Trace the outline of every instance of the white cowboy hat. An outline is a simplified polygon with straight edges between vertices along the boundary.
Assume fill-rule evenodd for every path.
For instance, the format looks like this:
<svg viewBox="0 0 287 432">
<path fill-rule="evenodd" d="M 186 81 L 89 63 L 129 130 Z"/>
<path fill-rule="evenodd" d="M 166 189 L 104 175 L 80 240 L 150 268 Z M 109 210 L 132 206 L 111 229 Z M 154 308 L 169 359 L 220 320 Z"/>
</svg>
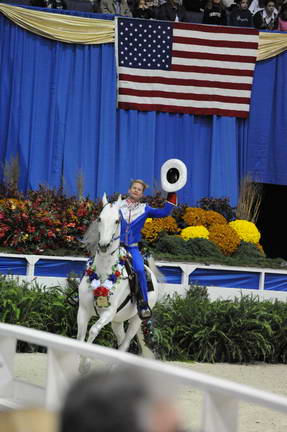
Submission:
<svg viewBox="0 0 287 432">
<path fill-rule="evenodd" d="M 164 191 L 169 192 L 175 192 L 179 190 L 185 186 L 187 179 L 187 168 L 183 161 L 176 159 L 168 159 L 161 167 L 161 186 Z"/>
</svg>

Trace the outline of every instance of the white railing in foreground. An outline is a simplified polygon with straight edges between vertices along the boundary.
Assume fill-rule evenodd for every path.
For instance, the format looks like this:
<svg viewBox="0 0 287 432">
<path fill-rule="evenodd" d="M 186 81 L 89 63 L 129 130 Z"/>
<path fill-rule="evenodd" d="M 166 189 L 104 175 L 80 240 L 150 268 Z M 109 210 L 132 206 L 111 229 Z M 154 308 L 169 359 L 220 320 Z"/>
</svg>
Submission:
<svg viewBox="0 0 287 432">
<path fill-rule="evenodd" d="M 7 409 L 20 408 L 27 406 L 41 406 L 49 409 L 56 410 L 60 407 L 64 392 L 75 374 L 77 367 L 79 355 L 85 356 L 105 362 L 114 362 L 146 369 L 158 374 L 162 378 L 171 380 L 179 384 L 190 385 L 202 391 L 204 396 L 201 432 L 236 432 L 238 420 L 238 405 L 240 401 L 244 401 L 282 412 L 287 415 L 287 398 L 243 385 L 171 365 L 158 361 L 146 359 L 130 354 L 93 344 L 93 345 L 57 335 L 23 327 L 0 323 L 0 353 L 1 357 L 0 370 L 0 406 Z M 47 375 L 45 388 L 24 382 L 16 378 L 14 374 L 14 359 L 17 339 L 23 341 L 47 347 Z"/>
</svg>

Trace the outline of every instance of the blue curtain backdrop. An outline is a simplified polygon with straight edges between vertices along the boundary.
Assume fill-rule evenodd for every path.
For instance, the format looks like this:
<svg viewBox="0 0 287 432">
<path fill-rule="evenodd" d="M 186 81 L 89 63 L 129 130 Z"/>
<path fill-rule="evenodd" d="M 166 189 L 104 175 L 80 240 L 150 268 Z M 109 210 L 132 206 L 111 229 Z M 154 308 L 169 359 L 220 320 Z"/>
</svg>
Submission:
<svg viewBox="0 0 287 432">
<path fill-rule="evenodd" d="M 131 178 L 143 178 L 151 185 L 150 193 L 160 185 L 160 166 L 167 158 L 181 158 L 188 166 L 188 185 L 179 193 L 181 202 L 194 204 L 202 197 L 229 197 L 232 205 L 236 205 L 240 177 L 249 172 L 262 182 L 287 184 L 287 174 L 285 169 L 287 148 L 286 117 L 287 86 L 284 78 L 287 68 L 287 53 L 256 65 L 250 117 L 247 121 L 233 118 L 116 110 L 116 75 L 113 43 L 98 46 L 60 43 L 40 37 L 23 30 L 4 17 L 0 16 L 0 158 L 3 163 L 18 155 L 21 169 L 20 186 L 22 190 L 35 189 L 42 183 L 57 188 L 64 178 L 64 187 L 67 194 L 76 194 L 77 176 L 82 175 L 85 182 L 85 194 L 92 198 L 100 197 L 103 193 L 126 192 Z M 112 19 L 114 17 L 64 11 L 68 14 Z"/>
</svg>

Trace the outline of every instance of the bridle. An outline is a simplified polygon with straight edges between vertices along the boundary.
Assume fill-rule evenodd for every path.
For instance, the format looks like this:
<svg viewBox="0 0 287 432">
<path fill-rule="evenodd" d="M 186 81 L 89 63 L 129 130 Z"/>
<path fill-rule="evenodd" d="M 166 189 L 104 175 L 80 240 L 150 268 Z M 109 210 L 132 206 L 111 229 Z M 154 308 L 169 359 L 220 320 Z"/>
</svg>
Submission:
<svg viewBox="0 0 287 432">
<path fill-rule="evenodd" d="M 107 250 L 111 245 L 114 242 L 120 238 L 120 234 L 118 236 L 117 234 L 118 230 L 120 232 L 120 222 L 119 222 L 116 227 L 110 241 L 106 247 Z M 99 231 L 98 238 L 98 246 L 97 251 L 98 253 L 101 249 L 99 245 L 100 239 L 100 233 Z M 104 205 L 97 219 L 98 223 L 99 222 L 100 216 L 103 210 L 109 203 L 108 203 Z M 119 245 L 112 251 L 110 255 L 113 255 L 120 247 L 120 245 Z"/>
</svg>

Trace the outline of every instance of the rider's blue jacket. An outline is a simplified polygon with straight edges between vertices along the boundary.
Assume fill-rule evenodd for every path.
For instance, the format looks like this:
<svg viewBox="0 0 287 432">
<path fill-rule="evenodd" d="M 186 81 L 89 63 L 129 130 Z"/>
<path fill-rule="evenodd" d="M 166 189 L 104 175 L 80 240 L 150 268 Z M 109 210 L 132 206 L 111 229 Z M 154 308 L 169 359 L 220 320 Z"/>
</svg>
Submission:
<svg viewBox="0 0 287 432">
<path fill-rule="evenodd" d="M 171 202 L 166 202 L 163 208 L 154 208 L 144 203 L 137 203 L 130 205 L 128 200 L 124 200 L 120 210 L 121 214 L 121 234 L 120 239 L 123 244 L 127 246 L 136 246 L 141 239 L 141 231 L 147 218 L 149 217 L 162 218 L 167 216 L 173 211 L 174 206 Z"/>
</svg>

